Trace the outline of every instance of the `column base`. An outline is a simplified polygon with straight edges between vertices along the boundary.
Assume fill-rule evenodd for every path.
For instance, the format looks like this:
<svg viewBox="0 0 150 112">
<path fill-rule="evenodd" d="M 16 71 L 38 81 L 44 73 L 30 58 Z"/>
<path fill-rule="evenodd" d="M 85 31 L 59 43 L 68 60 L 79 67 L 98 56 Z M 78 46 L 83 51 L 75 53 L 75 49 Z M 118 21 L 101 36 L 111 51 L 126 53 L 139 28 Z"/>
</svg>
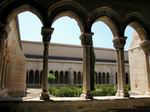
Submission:
<svg viewBox="0 0 150 112">
<path fill-rule="evenodd" d="M 81 94 L 81 98 L 86 99 L 93 99 L 93 98 L 92 94 L 88 92 L 89 93 L 83 93 Z"/>
<path fill-rule="evenodd" d="M 42 100 L 50 100 L 50 96 L 49 96 L 48 92 L 42 92 L 40 98 Z"/>
<path fill-rule="evenodd" d="M 123 90 L 117 90 L 117 92 L 115 96 L 122 97 L 129 97 L 129 93 Z"/>
</svg>

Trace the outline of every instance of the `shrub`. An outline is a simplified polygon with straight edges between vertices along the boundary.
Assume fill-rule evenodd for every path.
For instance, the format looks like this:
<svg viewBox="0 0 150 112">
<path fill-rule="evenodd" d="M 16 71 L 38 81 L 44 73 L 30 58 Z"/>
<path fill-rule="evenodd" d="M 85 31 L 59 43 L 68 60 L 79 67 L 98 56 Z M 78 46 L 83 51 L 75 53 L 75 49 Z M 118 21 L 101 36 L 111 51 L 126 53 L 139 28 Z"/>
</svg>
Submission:
<svg viewBox="0 0 150 112">
<path fill-rule="evenodd" d="M 115 95 L 116 91 L 116 88 L 115 90 L 114 85 L 96 85 L 96 89 L 95 90 L 91 92 L 93 96 L 111 96 Z"/>
<path fill-rule="evenodd" d="M 62 97 L 79 97 L 81 95 L 82 91 L 82 87 L 80 85 L 79 87 L 73 86 L 50 86 L 49 91 L 49 93 L 53 95 L 53 96 Z M 96 96 L 114 96 L 116 92 L 116 88 L 115 85 L 105 84 L 99 84 L 101 85 L 96 85 L 95 90 L 90 92 L 93 94 L 91 95 Z M 125 91 L 129 92 L 128 91 L 130 90 L 130 86 L 128 85 L 125 86 Z"/>
<path fill-rule="evenodd" d="M 75 97 L 80 96 L 81 92 L 82 94 L 82 89 L 78 87 L 72 87 L 70 86 L 66 87 L 62 87 L 54 86 L 49 88 L 49 93 L 53 95 L 53 96 L 62 97 Z"/>
</svg>

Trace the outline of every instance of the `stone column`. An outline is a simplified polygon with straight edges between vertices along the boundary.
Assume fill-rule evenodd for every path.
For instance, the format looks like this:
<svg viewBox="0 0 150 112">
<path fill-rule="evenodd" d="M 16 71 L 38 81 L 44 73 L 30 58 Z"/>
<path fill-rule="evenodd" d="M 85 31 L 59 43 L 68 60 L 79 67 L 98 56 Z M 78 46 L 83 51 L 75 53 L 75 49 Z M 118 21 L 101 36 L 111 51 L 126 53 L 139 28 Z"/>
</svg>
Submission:
<svg viewBox="0 0 150 112">
<path fill-rule="evenodd" d="M 43 37 L 44 48 L 43 59 L 43 68 L 42 83 L 42 92 L 40 98 L 40 99 L 44 100 L 48 100 L 49 98 L 48 89 L 47 91 L 48 79 L 48 62 L 49 48 L 49 44 L 51 37 L 51 35 L 54 29 L 50 28 L 42 27 L 42 32 L 41 33 Z"/>
<path fill-rule="evenodd" d="M 141 41 L 140 45 L 144 52 L 146 61 L 146 66 L 145 64 L 146 68 L 146 72 L 147 84 L 147 90 L 145 94 L 148 95 L 150 95 L 150 68 L 149 61 L 150 47 L 150 41 L 146 40 L 142 42 Z"/>
<path fill-rule="evenodd" d="M 94 33 L 83 33 L 80 37 L 83 48 L 83 91 L 81 95 L 82 98 L 89 99 L 93 99 L 93 97 L 90 92 L 90 53 L 91 53 L 90 51 L 91 47 L 90 49 L 91 45 L 91 41 L 93 34 Z"/>
<path fill-rule="evenodd" d="M 118 96 L 123 97 L 128 96 L 128 95 L 125 90 L 124 88 L 125 84 L 125 66 L 124 62 L 125 64 L 124 59 L 124 46 L 126 42 L 126 37 L 118 37 L 114 38 L 113 42 L 114 44 L 115 49 L 116 47 L 117 58 L 116 62 L 117 60 L 117 83 L 118 81 L 117 87 L 117 91 L 116 96 Z"/>
</svg>

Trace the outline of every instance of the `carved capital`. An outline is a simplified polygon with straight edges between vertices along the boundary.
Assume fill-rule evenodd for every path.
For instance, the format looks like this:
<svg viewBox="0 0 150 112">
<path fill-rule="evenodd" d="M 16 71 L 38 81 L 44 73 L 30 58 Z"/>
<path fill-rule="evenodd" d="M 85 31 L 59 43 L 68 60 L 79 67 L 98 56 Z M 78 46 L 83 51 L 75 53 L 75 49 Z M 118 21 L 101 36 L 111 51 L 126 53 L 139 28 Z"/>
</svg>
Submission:
<svg viewBox="0 0 150 112">
<path fill-rule="evenodd" d="M 140 45 L 144 52 L 147 53 L 150 51 L 150 41 L 149 40 L 145 40 L 141 42 Z"/>
<path fill-rule="evenodd" d="M 113 44 L 116 49 L 124 49 L 124 47 L 126 43 L 126 38 L 128 37 L 117 37 L 113 39 Z"/>
<path fill-rule="evenodd" d="M 80 37 L 81 41 L 81 43 L 83 46 L 88 45 L 92 45 L 92 37 L 94 33 L 82 33 Z"/>
<path fill-rule="evenodd" d="M 42 27 L 42 29 L 41 33 L 43 37 L 43 42 L 45 43 L 49 43 L 51 38 L 51 36 L 53 32 L 54 29 L 52 28 Z"/>
<path fill-rule="evenodd" d="M 9 33 L 11 29 L 10 28 L 8 25 L 5 25 L 0 23 L 0 38 L 7 38 L 8 37 L 8 33 Z"/>
</svg>

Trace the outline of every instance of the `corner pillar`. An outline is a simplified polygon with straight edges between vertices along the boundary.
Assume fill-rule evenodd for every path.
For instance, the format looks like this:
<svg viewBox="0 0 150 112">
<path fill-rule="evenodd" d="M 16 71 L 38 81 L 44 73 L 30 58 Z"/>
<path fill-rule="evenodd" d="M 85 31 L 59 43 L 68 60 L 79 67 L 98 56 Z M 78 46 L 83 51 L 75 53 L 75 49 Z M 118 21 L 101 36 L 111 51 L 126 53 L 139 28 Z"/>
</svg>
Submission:
<svg viewBox="0 0 150 112">
<path fill-rule="evenodd" d="M 3 78 L 3 74 L 4 70 L 3 71 L 4 63 L 4 59 L 3 61 L 5 52 L 5 46 L 6 40 L 10 31 L 10 27 L 4 24 L 1 24 L 0 22 L 0 88 L 5 88 L 1 86 L 3 86 L 3 80 L 4 82 Z"/>
<path fill-rule="evenodd" d="M 126 37 L 117 37 L 116 38 L 115 37 L 113 41 L 114 45 L 114 48 L 115 46 L 117 57 L 116 55 L 117 67 L 117 83 L 118 81 L 117 86 L 117 91 L 116 96 L 123 97 L 129 96 L 128 95 L 128 93 L 126 93 L 125 88 L 125 71 L 124 56 L 124 46 L 126 42 Z"/>
<path fill-rule="evenodd" d="M 145 64 L 146 68 L 146 78 L 147 80 L 146 79 L 147 83 L 147 91 L 145 93 L 146 95 L 150 95 L 150 67 L 149 62 L 150 48 L 150 41 L 146 40 L 142 42 L 141 41 L 140 45 L 143 51 L 144 51 L 146 62 Z"/>
<path fill-rule="evenodd" d="M 91 52 L 90 49 L 91 51 L 91 42 L 93 34 L 94 33 L 83 33 L 80 37 L 83 48 L 83 90 L 81 96 L 82 98 L 89 99 L 93 99 L 93 97 L 90 92 L 90 63 L 91 65 L 90 61 L 91 63 L 90 59 L 91 60 L 90 56 Z"/>
<path fill-rule="evenodd" d="M 48 84 L 48 63 L 49 49 L 49 44 L 51 37 L 51 35 L 54 29 L 52 28 L 50 28 L 42 27 L 42 32 L 41 33 L 43 37 L 44 48 L 43 57 L 43 68 L 42 83 L 42 92 L 40 98 L 40 99 L 45 100 L 49 100 L 50 96 L 49 98 L 48 90 L 48 86 L 47 88 Z"/>
</svg>

